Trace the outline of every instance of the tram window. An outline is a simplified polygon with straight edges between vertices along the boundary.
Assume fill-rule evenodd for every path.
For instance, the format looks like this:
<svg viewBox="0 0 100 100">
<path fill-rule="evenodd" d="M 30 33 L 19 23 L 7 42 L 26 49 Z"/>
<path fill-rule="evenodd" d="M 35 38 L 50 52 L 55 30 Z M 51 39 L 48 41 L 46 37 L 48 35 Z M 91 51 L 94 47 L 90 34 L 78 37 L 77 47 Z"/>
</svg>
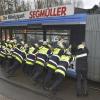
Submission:
<svg viewBox="0 0 100 100">
<path fill-rule="evenodd" d="M 22 39 L 24 42 L 25 38 L 24 40 L 24 34 L 26 34 L 26 29 L 24 28 L 15 28 L 17 29 L 13 29 L 12 33 L 13 31 L 13 34 L 14 38 L 15 37 L 18 42 L 20 42 Z"/>
<path fill-rule="evenodd" d="M 43 42 L 43 33 L 36 33 L 38 32 L 35 33 L 27 34 L 27 42 L 30 43 L 34 43 Z"/>
<path fill-rule="evenodd" d="M 27 42 L 30 43 L 38 43 L 43 42 L 43 30 L 38 30 L 31 29 L 27 30 Z"/>
<path fill-rule="evenodd" d="M 43 42 L 43 30 L 35 30 L 31 28 L 32 29 L 18 29 L 14 30 L 15 35 L 16 33 L 16 38 L 18 41 L 23 40 L 24 40 L 24 36 L 26 33 L 27 37 L 27 43 L 30 43 L 28 44 L 33 43 L 38 43 L 36 42 L 40 43 L 38 42 Z"/>
<path fill-rule="evenodd" d="M 24 37 L 23 38 L 23 34 L 15 34 L 15 37 L 19 43 L 21 39 L 22 41 Z"/>
<path fill-rule="evenodd" d="M 38 30 L 30 29 L 24 30 L 26 29 L 18 29 L 14 31 L 16 35 L 17 40 L 21 41 L 19 40 L 23 39 L 24 41 L 24 34 L 27 34 L 27 42 L 30 43 L 42 43 L 43 41 L 43 30 Z M 70 30 L 47 30 L 46 32 L 47 36 L 46 37 L 46 41 L 52 44 L 53 44 L 54 47 L 57 43 L 57 40 L 58 42 L 61 37 L 64 41 L 65 46 L 68 46 L 70 42 Z"/>
<path fill-rule="evenodd" d="M 47 41 L 54 45 L 54 47 L 57 42 L 57 40 L 58 42 L 61 37 L 64 41 L 65 46 L 67 47 L 69 45 L 70 41 L 70 31 L 68 30 L 49 30 L 47 33 Z"/>
</svg>

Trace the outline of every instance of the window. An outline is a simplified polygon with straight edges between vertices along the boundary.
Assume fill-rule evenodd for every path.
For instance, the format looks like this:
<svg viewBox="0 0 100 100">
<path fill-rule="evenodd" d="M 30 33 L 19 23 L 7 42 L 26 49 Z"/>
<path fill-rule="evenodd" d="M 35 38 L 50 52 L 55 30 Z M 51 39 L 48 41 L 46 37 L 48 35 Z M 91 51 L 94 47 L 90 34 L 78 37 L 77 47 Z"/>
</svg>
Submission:
<svg viewBox="0 0 100 100">
<path fill-rule="evenodd" d="M 70 31 L 68 30 L 49 30 L 47 33 L 47 41 L 54 45 L 54 47 L 57 43 L 57 41 L 60 41 L 58 40 L 62 38 L 64 42 L 65 46 L 68 46 L 70 42 Z"/>
</svg>

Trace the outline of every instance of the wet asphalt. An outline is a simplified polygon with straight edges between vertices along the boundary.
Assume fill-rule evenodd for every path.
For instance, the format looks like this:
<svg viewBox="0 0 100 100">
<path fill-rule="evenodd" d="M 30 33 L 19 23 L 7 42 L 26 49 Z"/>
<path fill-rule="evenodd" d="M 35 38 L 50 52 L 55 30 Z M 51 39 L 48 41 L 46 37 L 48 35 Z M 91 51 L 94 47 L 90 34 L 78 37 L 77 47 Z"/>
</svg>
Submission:
<svg viewBox="0 0 100 100">
<path fill-rule="evenodd" d="M 31 79 L 26 76 L 20 71 L 19 70 L 16 74 L 16 77 L 6 78 L 4 77 L 6 77 L 3 71 L 1 69 L 0 71 L 0 77 L 3 77 L 1 78 L 0 79 L 0 94 L 2 94 L 10 98 L 12 98 L 12 100 L 79 100 L 77 99 L 82 100 L 97 100 L 97 99 L 99 100 L 100 96 L 100 83 L 95 84 L 97 83 L 91 82 L 89 80 L 88 88 L 89 92 L 89 96 L 87 97 L 77 97 L 76 94 L 76 80 L 71 78 L 67 78 L 63 84 L 61 86 L 56 93 L 57 94 L 50 92 L 49 92 L 45 90 L 44 91 L 41 84 L 36 84 L 34 85 Z M 1 79 L 4 78 L 6 79 Z M 7 78 L 7 82 L 6 80 Z M 15 83 L 17 84 L 14 84 Z M 25 88 L 26 87 L 28 88 Z"/>
</svg>

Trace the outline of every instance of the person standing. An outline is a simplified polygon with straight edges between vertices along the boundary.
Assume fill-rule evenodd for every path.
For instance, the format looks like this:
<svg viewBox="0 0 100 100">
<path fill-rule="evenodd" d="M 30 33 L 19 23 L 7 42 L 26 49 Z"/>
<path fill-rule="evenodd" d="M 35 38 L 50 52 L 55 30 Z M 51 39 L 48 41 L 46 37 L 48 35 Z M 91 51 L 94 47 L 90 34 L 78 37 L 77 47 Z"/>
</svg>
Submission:
<svg viewBox="0 0 100 100">
<path fill-rule="evenodd" d="M 76 65 L 76 72 L 77 84 L 77 88 L 76 86 L 77 90 L 77 96 L 87 96 L 88 95 L 87 84 L 87 79 L 88 65 L 87 59 L 88 57 L 88 49 L 86 47 L 85 42 L 82 42 L 82 43 L 78 45 L 77 49 L 75 51 Z"/>
</svg>

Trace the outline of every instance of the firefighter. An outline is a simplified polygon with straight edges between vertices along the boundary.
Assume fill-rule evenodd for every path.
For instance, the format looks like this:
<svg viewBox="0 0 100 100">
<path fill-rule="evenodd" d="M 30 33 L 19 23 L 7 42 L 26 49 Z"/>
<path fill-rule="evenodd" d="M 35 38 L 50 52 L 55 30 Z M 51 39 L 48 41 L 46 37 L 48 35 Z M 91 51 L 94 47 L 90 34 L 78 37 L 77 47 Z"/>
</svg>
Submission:
<svg viewBox="0 0 100 100">
<path fill-rule="evenodd" d="M 37 50 L 35 46 L 36 45 L 31 45 L 29 48 L 28 54 L 27 54 L 24 68 L 24 73 L 28 75 L 28 76 L 32 76 L 32 72 L 33 70 L 34 64 L 36 57 L 35 52 L 36 54 Z"/>
<path fill-rule="evenodd" d="M 13 46 L 13 41 L 11 39 L 8 43 L 8 44 L 6 48 L 6 63 L 5 67 L 7 70 L 9 66 L 10 67 L 12 64 L 13 60 L 12 56 Z"/>
<path fill-rule="evenodd" d="M 12 56 L 14 60 L 14 62 L 12 66 L 8 69 L 7 73 L 9 74 L 8 77 L 13 76 L 18 68 L 20 68 L 22 64 L 24 59 L 26 58 L 26 54 L 24 49 L 21 49 L 21 45 L 19 43 L 16 48 L 14 50 L 12 54 Z"/>
<path fill-rule="evenodd" d="M 36 61 L 34 67 L 34 74 L 32 78 L 34 82 L 40 81 L 39 80 L 40 77 L 39 76 L 41 75 L 45 68 L 45 65 L 48 59 L 48 57 L 51 53 L 51 51 L 49 47 L 49 45 L 48 47 L 46 40 L 45 42 L 44 40 L 43 45 L 40 46 L 36 56 Z"/>
<path fill-rule="evenodd" d="M 60 56 L 64 54 L 64 47 L 62 43 L 58 42 L 57 45 L 57 46 L 58 47 L 54 48 L 52 56 L 50 57 L 48 62 L 47 63 L 46 67 L 47 69 L 47 73 L 43 83 L 43 87 L 44 89 L 48 89 L 49 85 L 48 83 L 50 82 L 55 72 L 55 70 L 56 70 L 59 63 Z"/>
<path fill-rule="evenodd" d="M 14 42 L 12 42 L 13 48 L 15 48 L 17 44 L 17 40 L 15 39 L 11 40 Z"/>
<path fill-rule="evenodd" d="M 71 63 L 72 58 L 71 53 L 67 50 L 60 58 L 60 60 L 56 70 L 55 71 L 55 77 L 54 81 L 50 87 L 49 90 L 54 91 L 52 90 L 57 90 L 58 86 L 60 85 L 65 78 L 66 76 L 67 70 L 69 66 L 70 61 Z"/>
<path fill-rule="evenodd" d="M 3 67 L 6 57 L 6 52 L 5 47 L 5 43 L 2 41 L 0 45 L 0 63 L 1 67 Z"/>
<path fill-rule="evenodd" d="M 75 54 L 76 58 L 75 56 L 76 60 L 76 67 L 77 81 L 77 96 L 83 96 L 81 95 L 86 96 L 88 95 L 87 86 L 87 77 L 88 67 L 87 63 L 88 65 L 87 61 L 88 53 L 88 49 L 86 47 L 84 42 L 82 42 L 82 43 L 78 45 L 77 49 L 75 50 Z"/>
<path fill-rule="evenodd" d="M 28 45 L 24 43 L 26 42 L 22 41 L 20 42 L 21 48 L 20 48 L 23 52 L 27 46 Z"/>
</svg>

